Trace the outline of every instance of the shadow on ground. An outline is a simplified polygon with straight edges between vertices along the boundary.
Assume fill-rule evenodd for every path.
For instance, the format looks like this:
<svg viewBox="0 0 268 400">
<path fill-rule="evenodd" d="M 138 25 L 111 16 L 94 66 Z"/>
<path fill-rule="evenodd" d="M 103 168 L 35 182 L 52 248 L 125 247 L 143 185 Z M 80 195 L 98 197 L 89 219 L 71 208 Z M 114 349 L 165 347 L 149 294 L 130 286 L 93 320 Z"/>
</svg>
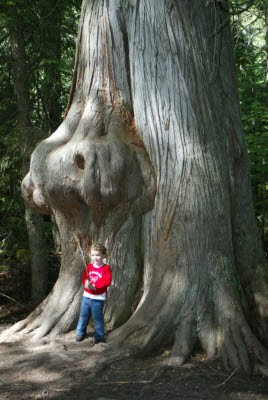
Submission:
<svg viewBox="0 0 268 400">
<path fill-rule="evenodd" d="M 238 371 L 225 372 L 220 359 L 205 360 L 203 354 L 196 354 L 188 363 L 181 367 L 172 367 L 168 365 L 170 353 L 168 349 L 160 354 L 153 354 L 144 358 L 126 359 L 109 364 L 96 374 L 94 374 L 94 359 L 101 352 L 108 351 L 107 345 L 102 343 L 94 346 L 92 328 L 87 337 L 82 343 L 75 342 L 75 331 L 59 336 L 56 340 L 42 339 L 37 342 L 9 338 L 6 342 L 0 344 L 0 399 L 17 400 L 44 399 L 63 400 L 95 400 L 100 399 L 125 400 L 148 399 L 152 400 L 175 399 L 195 400 L 199 399 L 212 400 L 268 400 L 268 378 L 263 375 L 256 373 L 249 377 Z M 3 322 L 1 326 L 1 331 L 12 324 Z M 92 369 L 87 368 L 89 364 L 93 365 Z"/>
</svg>

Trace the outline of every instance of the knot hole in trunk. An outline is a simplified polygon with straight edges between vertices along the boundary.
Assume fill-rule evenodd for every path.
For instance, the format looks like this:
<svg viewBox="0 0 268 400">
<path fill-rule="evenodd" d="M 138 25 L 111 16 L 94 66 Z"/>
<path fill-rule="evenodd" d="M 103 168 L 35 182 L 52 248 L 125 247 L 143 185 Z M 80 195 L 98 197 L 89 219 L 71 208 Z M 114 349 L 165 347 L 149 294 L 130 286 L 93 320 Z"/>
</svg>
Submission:
<svg viewBox="0 0 268 400">
<path fill-rule="evenodd" d="M 77 166 L 79 170 L 84 170 L 85 168 L 85 160 L 82 154 L 77 153 L 74 157 L 74 161 Z"/>
</svg>

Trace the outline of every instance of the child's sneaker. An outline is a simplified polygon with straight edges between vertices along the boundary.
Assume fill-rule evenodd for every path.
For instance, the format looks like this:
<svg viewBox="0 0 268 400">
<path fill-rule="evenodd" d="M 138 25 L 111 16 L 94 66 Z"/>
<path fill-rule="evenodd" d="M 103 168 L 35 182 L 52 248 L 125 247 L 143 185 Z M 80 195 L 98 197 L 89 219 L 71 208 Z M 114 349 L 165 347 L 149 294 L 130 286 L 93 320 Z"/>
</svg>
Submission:
<svg viewBox="0 0 268 400">
<path fill-rule="evenodd" d="M 94 343 L 96 344 L 101 343 L 105 343 L 105 339 L 96 339 Z"/>
<path fill-rule="evenodd" d="M 85 336 L 83 336 L 77 335 L 76 338 L 76 342 L 80 342 L 84 340 L 85 338 Z"/>
</svg>

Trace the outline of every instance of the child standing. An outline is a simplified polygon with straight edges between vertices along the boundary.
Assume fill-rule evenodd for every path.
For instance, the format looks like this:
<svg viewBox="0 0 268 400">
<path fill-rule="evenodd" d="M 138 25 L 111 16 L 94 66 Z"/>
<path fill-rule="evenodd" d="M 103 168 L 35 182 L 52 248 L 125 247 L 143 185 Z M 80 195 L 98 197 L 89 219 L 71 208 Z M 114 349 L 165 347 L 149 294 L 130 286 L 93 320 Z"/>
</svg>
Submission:
<svg viewBox="0 0 268 400">
<path fill-rule="evenodd" d="M 104 331 L 103 309 L 107 294 L 107 288 L 111 283 L 111 272 L 110 267 L 102 262 L 107 255 L 107 250 L 102 244 L 96 243 L 91 246 L 90 251 L 91 259 L 92 263 L 88 265 L 83 275 L 82 282 L 85 286 L 81 306 L 80 314 L 78 324 L 76 330 L 77 335 L 75 340 L 79 342 L 85 338 L 88 321 L 92 315 L 95 327 L 95 344 L 101 342 L 105 342 Z"/>
</svg>

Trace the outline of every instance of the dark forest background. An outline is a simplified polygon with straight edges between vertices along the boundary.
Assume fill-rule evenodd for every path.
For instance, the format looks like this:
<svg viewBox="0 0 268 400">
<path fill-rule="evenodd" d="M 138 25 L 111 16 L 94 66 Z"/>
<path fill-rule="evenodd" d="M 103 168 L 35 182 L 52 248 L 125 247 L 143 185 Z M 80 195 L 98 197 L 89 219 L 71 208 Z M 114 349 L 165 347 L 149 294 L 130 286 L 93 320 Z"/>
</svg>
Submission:
<svg viewBox="0 0 268 400">
<path fill-rule="evenodd" d="M 60 124 L 63 118 L 68 99 L 72 78 L 75 54 L 75 44 L 81 5 L 81 0 L 33 0 L 25 2 L 24 0 L 4 0 L 0 6 L 0 168 L 1 172 L 0 187 L 0 291 L 3 296 L 11 296 L 20 301 L 29 301 L 31 294 L 31 254 L 25 218 L 25 208 L 20 189 L 20 184 L 29 163 L 31 153 L 38 143 L 52 133 Z M 240 12 L 246 3 L 238 1 L 231 3 L 231 10 L 235 12 L 230 21 L 228 13 L 221 29 L 225 29 L 227 24 L 231 24 L 235 49 L 237 72 L 242 118 L 250 162 L 254 205 L 259 229 L 265 252 L 268 253 L 267 198 L 268 181 L 267 177 L 268 121 L 267 63 L 268 45 L 268 0 L 258 0 L 246 11 Z M 48 280 L 47 293 L 51 288 L 57 278 L 60 262 L 60 242 L 56 226 L 50 216 L 42 216 L 42 229 L 45 235 L 46 247 L 46 254 L 48 262 Z M 15 83 L 22 85 L 26 98 L 29 113 L 28 130 L 20 130 Z M 14 66 L 14 59 L 12 51 L 12 44 L 19 42 L 22 50 L 18 66 L 23 69 L 23 75 Z"/>
</svg>

